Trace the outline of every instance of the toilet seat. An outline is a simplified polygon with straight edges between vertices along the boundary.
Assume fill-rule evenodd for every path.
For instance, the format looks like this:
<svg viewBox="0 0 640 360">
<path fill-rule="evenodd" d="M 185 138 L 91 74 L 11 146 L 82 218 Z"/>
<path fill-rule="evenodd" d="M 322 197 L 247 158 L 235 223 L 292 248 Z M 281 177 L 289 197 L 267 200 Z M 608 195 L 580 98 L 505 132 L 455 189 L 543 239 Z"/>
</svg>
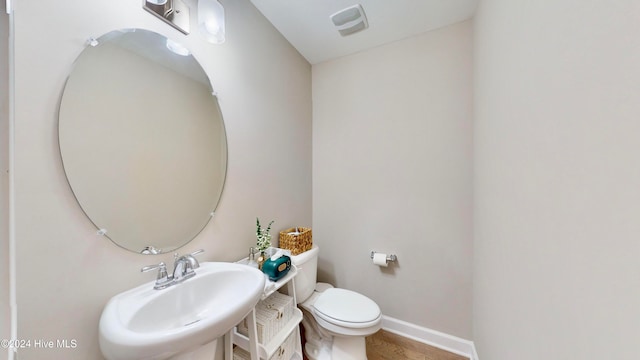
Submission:
<svg viewBox="0 0 640 360">
<path fill-rule="evenodd" d="M 354 329 L 361 329 L 376 326 L 381 322 L 381 312 L 379 307 L 374 301 L 363 295 L 353 291 L 337 288 L 331 288 L 322 292 L 315 301 L 313 305 L 315 315 L 326 322 L 337 326 Z"/>
</svg>

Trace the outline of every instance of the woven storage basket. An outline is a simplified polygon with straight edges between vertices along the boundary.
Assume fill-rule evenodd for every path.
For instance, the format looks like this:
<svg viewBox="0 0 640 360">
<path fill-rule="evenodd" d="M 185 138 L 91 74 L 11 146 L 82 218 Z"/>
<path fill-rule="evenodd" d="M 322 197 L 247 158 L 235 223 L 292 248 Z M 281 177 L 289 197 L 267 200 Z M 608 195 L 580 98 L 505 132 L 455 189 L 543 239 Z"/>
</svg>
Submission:
<svg viewBox="0 0 640 360">
<path fill-rule="evenodd" d="M 307 251 L 311 249 L 313 244 L 312 241 L 312 230 L 309 228 L 300 227 L 296 228 L 292 228 L 281 231 L 279 235 L 279 248 L 286 249 L 291 251 L 292 255 L 297 255 L 303 252 Z M 288 234 L 296 231 L 297 228 L 299 235 L 294 235 Z"/>
<path fill-rule="evenodd" d="M 251 358 L 250 353 L 243 349 L 238 347 L 235 347 L 233 350 L 233 360 L 250 360 Z"/>
<path fill-rule="evenodd" d="M 274 336 L 278 334 L 283 327 L 292 317 L 294 308 L 293 301 L 293 297 L 282 294 L 278 292 L 275 292 L 267 298 L 258 302 L 255 307 L 256 325 L 258 341 L 261 344 L 267 344 Z M 238 333 L 248 337 L 248 325 L 246 318 L 236 326 Z"/>
<path fill-rule="evenodd" d="M 292 332 L 287 338 L 280 346 L 276 352 L 268 360 L 284 360 L 291 359 L 296 349 L 295 344 L 296 346 L 296 332 Z"/>
</svg>

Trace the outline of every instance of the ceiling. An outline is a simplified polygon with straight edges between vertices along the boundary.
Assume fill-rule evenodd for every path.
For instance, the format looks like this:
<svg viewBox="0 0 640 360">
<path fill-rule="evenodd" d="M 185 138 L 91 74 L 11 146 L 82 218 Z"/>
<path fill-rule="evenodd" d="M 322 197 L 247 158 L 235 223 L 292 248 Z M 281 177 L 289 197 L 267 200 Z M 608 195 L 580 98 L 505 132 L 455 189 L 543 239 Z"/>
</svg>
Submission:
<svg viewBox="0 0 640 360">
<path fill-rule="evenodd" d="M 478 0 L 250 0 L 281 33 L 312 65 L 405 38 L 468 19 L 473 16 Z M 357 33 L 344 37 L 339 34 L 330 19 L 330 15 L 356 4 L 361 4 L 368 20 L 369 28 Z"/>
</svg>

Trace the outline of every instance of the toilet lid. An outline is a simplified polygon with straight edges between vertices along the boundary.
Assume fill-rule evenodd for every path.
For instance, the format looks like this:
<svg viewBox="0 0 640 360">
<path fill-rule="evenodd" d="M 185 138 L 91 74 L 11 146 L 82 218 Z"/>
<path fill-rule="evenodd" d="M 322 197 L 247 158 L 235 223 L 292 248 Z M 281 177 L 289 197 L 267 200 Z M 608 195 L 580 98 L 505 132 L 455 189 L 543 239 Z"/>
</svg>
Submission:
<svg viewBox="0 0 640 360">
<path fill-rule="evenodd" d="M 366 323 L 371 322 L 379 318 L 381 314 L 380 309 L 376 303 L 367 297 L 356 292 L 344 289 L 335 288 L 331 288 L 323 291 L 314 304 L 316 314 L 328 321 L 332 319 L 342 322 L 353 323 Z"/>
</svg>

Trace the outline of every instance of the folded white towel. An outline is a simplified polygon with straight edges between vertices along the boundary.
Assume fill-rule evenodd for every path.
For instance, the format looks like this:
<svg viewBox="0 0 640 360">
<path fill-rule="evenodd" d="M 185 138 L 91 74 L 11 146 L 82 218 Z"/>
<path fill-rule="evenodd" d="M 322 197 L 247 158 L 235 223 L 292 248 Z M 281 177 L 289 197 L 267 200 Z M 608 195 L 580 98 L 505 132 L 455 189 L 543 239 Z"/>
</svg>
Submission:
<svg viewBox="0 0 640 360">
<path fill-rule="evenodd" d="M 276 289 L 276 282 L 269 280 L 268 276 L 265 273 L 265 283 L 262 299 L 264 299 Z"/>
</svg>

